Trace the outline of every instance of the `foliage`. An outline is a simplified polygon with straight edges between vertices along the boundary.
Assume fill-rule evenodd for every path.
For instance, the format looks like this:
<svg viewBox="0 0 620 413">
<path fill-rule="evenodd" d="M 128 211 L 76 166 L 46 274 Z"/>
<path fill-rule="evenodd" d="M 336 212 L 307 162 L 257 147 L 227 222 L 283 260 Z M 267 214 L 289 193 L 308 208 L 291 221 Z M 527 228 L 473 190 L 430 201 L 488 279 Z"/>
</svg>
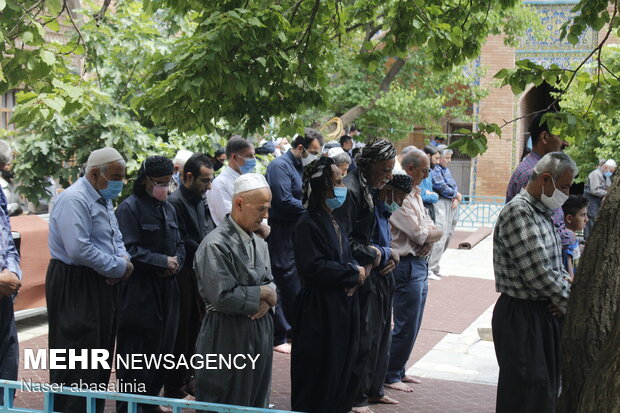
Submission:
<svg viewBox="0 0 620 413">
<path fill-rule="evenodd" d="M 373 83 L 381 85 L 376 92 L 389 90 L 380 78 L 390 58 L 407 58 L 411 50 L 423 49 L 427 55 L 427 73 L 431 68 L 441 72 L 448 72 L 475 57 L 488 34 L 506 32 L 511 39 L 524 25 L 510 10 L 520 2 L 512 0 L 491 0 L 483 2 L 400 0 L 355 0 L 339 1 L 285 0 L 275 3 L 262 0 L 224 0 L 207 2 L 195 1 L 152 0 L 148 3 L 149 7 L 169 8 L 181 15 L 192 12 L 199 16 L 196 29 L 188 36 L 179 36 L 169 55 L 157 56 L 149 80 L 153 84 L 147 93 L 134 100 L 134 106 L 148 113 L 156 123 L 186 131 L 210 131 L 220 121 L 245 129 L 245 134 L 262 128 L 272 116 L 284 119 L 281 134 L 287 135 L 300 131 L 303 126 L 302 118 L 295 116 L 309 110 L 325 110 L 332 104 L 330 91 L 332 70 L 343 56 L 362 65 L 359 70 L 378 77 Z M 413 99 L 409 91 L 396 87 L 396 93 L 376 103 L 384 108 L 395 104 L 405 106 Z"/>
<path fill-rule="evenodd" d="M 74 74 L 51 77 L 52 89 L 35 84 L 17 95 L 18 103 L 12 120 L 20 128 L 16 138 L 19 157 L 15 164 L 15 170 L 21 183 L 20 192 L 33 201 L 43 195 L 43 179 L 47 176 L 58 177 L 62 185 L 67 185 L 78 176 L 80 167 L 93 149 L 105 146 L 113 146 L 126 156 L 128 173 L 136 171 L 142 160 L 153 154 L 162 154 L 172 158 L 179 148 L 212 152 L 221 139 L 181 133 L 156 126 L 146 117 L 129 106 L 130 99 L 145 90 L 144 76 L 149 67 L 142 64 L 150 56 L 167 50 L 173 38 L 169 28 L 142 12 L 142 3 L 133 1 L 121 4 L 100 23 L 89 17 L 94 11 L 92 7 L 80 15 L 84 20 L 77 35 L 89 54 L 83 63 L 87 71 L 96 75 L 80 77 Z M 52 109 L 46 99 L 54 103 Z"/>
</svg>

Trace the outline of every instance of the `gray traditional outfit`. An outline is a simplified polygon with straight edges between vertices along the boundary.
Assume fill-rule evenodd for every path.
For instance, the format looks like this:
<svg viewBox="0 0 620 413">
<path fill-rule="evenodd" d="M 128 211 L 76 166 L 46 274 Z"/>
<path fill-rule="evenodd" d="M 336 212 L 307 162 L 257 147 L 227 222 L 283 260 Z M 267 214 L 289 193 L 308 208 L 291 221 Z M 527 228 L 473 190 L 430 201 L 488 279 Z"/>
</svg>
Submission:
<svg viewBox="0 0 620 413">
<path fill-rule="evenodd" d="M 195 255 L 194 264 L 200 294 L 207 304 L 207 312 L 203 320 L 196 347 L 197 354 L 217 354 L 225 358 L 239 354 L 246 355 L 247 366 L 242 369 L 226 368 L 196 370 L 196 399 L 202 401 L 264 408 L 268 407 L 271 377 L 273 350 L 273 319 L 269 313 L 257 320 L 249 318 L 259 310 L 260 286 L 267 285 L 274 289 L 267 243 L 253 234 L 249 234 L 236 224 L 228 215 L 221 224 L 202 241 Z M 253 359 L 258 356 L 253 369 L 247 355 Z"/>
</svg>

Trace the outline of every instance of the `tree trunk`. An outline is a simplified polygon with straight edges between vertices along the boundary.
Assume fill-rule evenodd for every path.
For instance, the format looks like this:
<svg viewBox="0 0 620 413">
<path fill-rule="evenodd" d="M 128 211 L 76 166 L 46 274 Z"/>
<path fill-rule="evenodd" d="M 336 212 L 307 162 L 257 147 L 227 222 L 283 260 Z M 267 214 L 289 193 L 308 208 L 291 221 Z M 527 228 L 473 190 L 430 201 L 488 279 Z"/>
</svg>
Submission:
<svg viewBox="0 0 620 413">
<path fill-rule="evenodd" d="M 598 216 L 582 257 L 571 290 L 571 295 L 563 328 L 561 345 L 562 371 L 562 390 L 557 413 L 591 412 L 620 412 L 620 308 L 618 304 L 620 292 L 620 178 L 616 177 Z"/>
<path fill-rule="evenodd" d="M 406 62 L 406 61 L 399 57 L 396 57 L 379 86 L 379 90 L 376 94 L 372 102 L 367 106 L 357 105 L 345 112 L 340 118 L 345 126 L 349 126 L 357 118 L 363 115 L 373 108 L 377 100 L 382 96 L 389 91 L 391 84 Z"/>
</svg>

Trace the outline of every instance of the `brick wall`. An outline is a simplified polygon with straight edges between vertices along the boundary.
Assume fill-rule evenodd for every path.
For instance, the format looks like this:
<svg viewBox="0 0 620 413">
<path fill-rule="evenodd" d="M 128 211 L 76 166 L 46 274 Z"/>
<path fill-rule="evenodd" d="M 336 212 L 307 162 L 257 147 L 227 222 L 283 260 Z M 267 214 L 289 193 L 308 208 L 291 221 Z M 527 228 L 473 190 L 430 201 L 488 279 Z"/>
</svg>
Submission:
<svg viewBox="0 0 620 413">
<path fill-rule="evenodd" d="M 481 65 L 487 69 L 485 75 L 480 84 L 489 89 L 489 94 L 480 104 L 480 120 L 486 122 L 492 122 L 502 125 L 506 121 L 513 119 L 514 103 L 515 99 L 510 87 L 497 88 L 498 81 L 492 77 L 502 68 L 514 68 L 515 56 L 515 49 L 504 45 L 502 36 L 492 36 L 482 48 L 481 59 Z M 511 173 L 512 149 L 512 125 L 508 125 L 502 131 L 502 138 L 494 135 L 488 137 L 488 151 L 478 158 L 476 189 L 476 195 L 483 196 L 504 196 Z"/>
</svg>

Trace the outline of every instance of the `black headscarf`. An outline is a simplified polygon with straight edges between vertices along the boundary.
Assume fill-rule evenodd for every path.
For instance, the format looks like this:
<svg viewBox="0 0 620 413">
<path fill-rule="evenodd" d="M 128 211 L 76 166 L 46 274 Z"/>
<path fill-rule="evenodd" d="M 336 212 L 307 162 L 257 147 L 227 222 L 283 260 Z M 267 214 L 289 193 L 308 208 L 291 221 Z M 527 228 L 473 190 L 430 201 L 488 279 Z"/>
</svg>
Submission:
<svg viewBox="0 0 620 413">
<path fill-rule="evenodd" d="M 385 139 L 377 139 L 367 144 L 358 156 L 356 161 L 359 166 L 363 168 L 371 164 L 395 158 L 396 156 L 396 150 L 393 144 L 389 141 Z"/>
<path fill-rule="evenodd" d="M 304 168 L 303 177 L 303 203 L 305 207 L 312 210 L 321 207 L 324 200 L 326 191 L 333 187 L 333 175 L 332 166 L 334 163 L 333 159 L 328 157 L 322 157 L 312 162 Z"/>
</svg>

